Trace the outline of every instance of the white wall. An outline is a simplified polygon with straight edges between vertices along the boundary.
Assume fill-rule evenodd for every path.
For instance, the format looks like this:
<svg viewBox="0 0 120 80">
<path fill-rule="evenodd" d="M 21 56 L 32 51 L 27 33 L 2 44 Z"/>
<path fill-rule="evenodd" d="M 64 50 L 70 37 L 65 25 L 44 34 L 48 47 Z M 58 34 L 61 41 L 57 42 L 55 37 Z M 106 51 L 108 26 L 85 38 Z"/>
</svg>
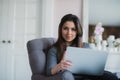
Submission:
<svg viewBox="0 0 120 80">
<path fill-rule="evenodd" d="M 120 0 L 90 0 L 89 3 L 89 23 L 92 24 L 97 24 L 98 22 L 102 22 L 104 26 L 105 25 L 119 25 L 120 27 L 120 9 L 119 11 L 120 5 Z"/>
<path fill-rule="evenodd" d="M 62 17 L 66 14 L 72 13 L 73 14 L 77 15 L 80 19 L 81 20 L 82 13 L 81 12 L 82 4 L 81 0 L 54 0 L 54 36 L 57 37 L 58 33 L 58 26 Z"/>
<path fill-rule="evenodd" d="M 41 10 L 42 14 L 42 26 L 41 31 L 42 29 L 41 37 L 53 37 L 53 31 L 54 33 L 53 28 L 54 23 L 53 25 L 54 17 L 54 0 L 42 0 L 42 12 Z"/>
<path fill-rule="evenodd" d="M 43 0 L 42 17 L 42 33 L 41 37 L 56 37 L 57 39 L 58 35 L 58 26 L 62 17 L 67 14 L 71 13 L 77 15 L 80 19 L 81 24 L 84 30 L 83 37 L 83 41 L 88 42 L 88 0 Z"/>
</svg>

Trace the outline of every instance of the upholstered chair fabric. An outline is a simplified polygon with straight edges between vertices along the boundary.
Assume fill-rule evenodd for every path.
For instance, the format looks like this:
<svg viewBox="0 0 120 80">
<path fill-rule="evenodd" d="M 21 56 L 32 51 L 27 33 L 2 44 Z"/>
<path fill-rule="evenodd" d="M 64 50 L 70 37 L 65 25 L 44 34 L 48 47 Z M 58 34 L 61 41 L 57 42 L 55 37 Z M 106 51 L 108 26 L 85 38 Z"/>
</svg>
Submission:
<svg viewBox="0 0 120 80">
<path fill-rule="evenodd" d="M 54 75 L 55 76 L 46 76 L 45 70 L 46 66 L 46 57 L 48 49 L 52 46 L 51 45 L 55 43 L 56 41 L 56 39 L 54 38 L 43 38 L 39 39 L 36 39 L 28 41 L 27 46 L 29 61 L 29 62 L 31 69 L 32 73 L 31 80 L 74 80 L 72 73 L 71 73 L 68 71 Z"/>
<path fill-rule="evenodd" d="M 42 38 L 38 39 L 34 39 L 27 42 L 27 46 L 28 54 L 29 62 L 31 69 L 32 73 L 31 80 L 74 80 L 74 78 L 71 72 L 67 71 L 65 71 L 61 73 L 59 73 L 53 76 L 46 76 L 46 70 L 45 72 L 46 64 L 46 57 L 48 50 L 56 41 L 56 39 L 54 38 Z M 75 76 L 75 80 L 89 80 L 91 79 L 86 79 L 79 76 L 78 78 L 76 77 Z M 109 73 L 108 73 L 104 76 L 109 75 Z"/>
</svg>

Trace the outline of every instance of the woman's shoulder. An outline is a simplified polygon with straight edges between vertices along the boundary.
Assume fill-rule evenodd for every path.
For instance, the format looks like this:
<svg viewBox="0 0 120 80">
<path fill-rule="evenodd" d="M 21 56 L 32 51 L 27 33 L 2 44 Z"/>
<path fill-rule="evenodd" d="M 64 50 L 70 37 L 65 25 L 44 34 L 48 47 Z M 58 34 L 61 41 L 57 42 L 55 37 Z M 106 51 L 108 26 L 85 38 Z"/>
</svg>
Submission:
<svg viewBox="0 0 120 80">
<path fill-rule="evenodd" d="M 57 52 L 57 48 L 54 46 L 53 46 L 49 49 L 48 53 L 56 53 Z"/>
<path fill-rule="evenodd" d="M 84 44 L 84 48 L 90 48 L 90 47 L 89 43 L 85 42 L 82 44 Z"/>
<path fill-rule="evenodd" d="M 53 46 L 49 49 L 55 51 L 58 49 L 54 46 Z"/>
</svg>

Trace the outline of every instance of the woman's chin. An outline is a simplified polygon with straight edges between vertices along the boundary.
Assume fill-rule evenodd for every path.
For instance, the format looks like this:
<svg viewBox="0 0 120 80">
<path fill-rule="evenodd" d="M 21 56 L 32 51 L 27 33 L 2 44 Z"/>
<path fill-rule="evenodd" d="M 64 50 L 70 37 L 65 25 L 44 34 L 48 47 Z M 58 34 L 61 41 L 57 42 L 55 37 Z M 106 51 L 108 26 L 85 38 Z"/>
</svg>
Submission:
<svg viewBox="0 0 120 80">
<path fill-rule="evenodd" d="M 70 42 L 72 41 L 72 39 L 68 39 L 65 41 Z"/>
</svg>

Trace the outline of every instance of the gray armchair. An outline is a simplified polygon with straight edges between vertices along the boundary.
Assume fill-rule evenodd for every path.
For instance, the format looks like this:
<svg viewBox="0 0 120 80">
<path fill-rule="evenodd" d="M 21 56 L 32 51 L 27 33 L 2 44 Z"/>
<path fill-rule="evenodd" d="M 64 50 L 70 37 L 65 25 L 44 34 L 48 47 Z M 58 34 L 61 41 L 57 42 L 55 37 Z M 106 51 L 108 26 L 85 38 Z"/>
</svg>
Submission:
<svg viewBox="0 0 120 80">
<path fill-rule="evenodd" d="M 51 45 L 55 43 L 56 41 L 56 39 L 54 38 L 43 38 L 39 39 L 36 39 L 28 41 L 27 45 L 28 53 L 29 61 L 32 72 L 31 80 L 74 80 L 72 74 L 69 72 L 60 73 L 53 76 L 46 76 L 45 70 L 46 64 L 46 57 L 48 49 L 52 46 Z M 85 79 L 81 78 L 80 80 L 87 80 L 89 79 Z M 78 80 L 76 77 L 75 80 Z"/>
<path fill-rule="evenodd" d="M 73 77 L 72 75 L 71 77 L 71 73 L 67 72 L 57 74 L 53 76 L 46 76 L 45 70 L 46 64 L 46 58 L 47 52 L 51 45 L 55 43 L 56 41 L 56 39 L 54 38 L 43 38 L 39 39 L 36 39 L 28 41 L 27 45 L 28 53 L 29 61 L 32 72 L 32 75 L 31 80 L 62 80 L 64 77 L 64 80 L 74 80 Z"/>
</svg>

